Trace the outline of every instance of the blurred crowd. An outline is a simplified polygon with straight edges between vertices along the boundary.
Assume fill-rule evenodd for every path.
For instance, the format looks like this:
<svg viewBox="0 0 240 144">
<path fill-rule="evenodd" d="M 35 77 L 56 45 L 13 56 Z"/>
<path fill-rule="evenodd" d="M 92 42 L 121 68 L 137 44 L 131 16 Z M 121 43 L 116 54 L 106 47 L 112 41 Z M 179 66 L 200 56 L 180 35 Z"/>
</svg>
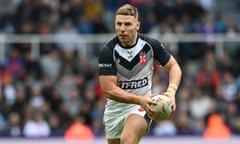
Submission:
<svg viewBox="0 0 240 144">
<path fill-rule="evenodd" d="M 197 43 L 177 43 L 177 52 L 173 53 L 177 58 L 183 69 L 183 79 L 177 94 L 177 110 L 168 120 L 160 122 L 154 122 L 150 134 L 158 136 L 182 134 L 202 134 L 206 128 L 209 116 L 215 113 L 219 114 L 232 133 L 240 133 L 240 63 L 240 43 L 224 43 L 224 54 L 220 57 L 215 57 L 216 43 L 211 41 L 211 34 L 218 33 L 225 34 L 232 39 L 239 31 L 239 25 L 233 18 L 226 19 L 223 12 L 214 11 L 214 1 L 192 0 L 69 0 L 0 0 L 0 32 L 6 34 L 53 34 L 76 34 L 87 34 L 110 33 L 114 32 L 114 14 L 119 5 L 128 2 L 138 7 L 142 26 L 141 33 L 151 34 L 155 33 L 162 34 L 169 32 L 176 33 L 201 33 L 209 36 L 207 42 Z M 97 76 L 97 55 L 79 55 L 76 50 L 77 46 L 73 44 L 41 44 L 40 57 L 36 59 L 31 53 L 32 49 L 30 43 L 15 43 L 7 45 L 6 59 L 1 65 L 0 120 L 0 136 L 11 136 L 16 137 L 20 136 L 33 137 L 62 136 L 74 122 L 78 122 L 89 127 L 95 136 L 104 136 L 103 122 L 102 121 L 105 99 L 99 86 Z M 153 80 L 153 93 L 160 93 L 164 91 L 167 85 L 168 75 L 160 68 L 156 68 Z M 100 45 L 94 47 L 100 49 Z"/>
<path fill-rule="evenodd" d="M 0 31 L 3 33 L 35 33 L 42 34 L 63 32 L 66 33 L 74 33 L 85 34 L 114 32 L 114 26 L 113 22 L 116 9 L 123 3 L 129 3 L 135 5 L 138 9 L 140 13 L 140 18 L 142 26 L 141 32 L 145 33 L 152 32 L 163 32 L 167 31 L 188 33 L 193 32 L 212 33 L 210 32 L 222 33 L 230 31 L 238 31 L 239 27 L 233 19 L 222 17 L 224 12 L 216 10 L 216 2 L 213 0 L 114 0 L 116 1 L 108 0 L 33 0 L 35 1 L 27 0 L 0 0 Z M 235 0 L 236 6 L 236 9 L 239 4 L 239 0 Z"/>
</svg>

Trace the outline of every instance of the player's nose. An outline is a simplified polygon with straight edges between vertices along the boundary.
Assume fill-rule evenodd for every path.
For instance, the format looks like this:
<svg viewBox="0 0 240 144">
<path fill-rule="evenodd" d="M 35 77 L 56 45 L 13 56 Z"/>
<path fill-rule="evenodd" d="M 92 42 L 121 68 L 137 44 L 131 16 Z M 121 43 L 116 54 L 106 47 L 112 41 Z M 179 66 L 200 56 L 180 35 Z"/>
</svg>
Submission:
<svg viewBox="0 0 240 144">
<path fill-rule="evenodd" d="M 126 28 L 124 25 L 121 25 L 119 28 L 121 32 L 125 32 Z"/>
</svg>

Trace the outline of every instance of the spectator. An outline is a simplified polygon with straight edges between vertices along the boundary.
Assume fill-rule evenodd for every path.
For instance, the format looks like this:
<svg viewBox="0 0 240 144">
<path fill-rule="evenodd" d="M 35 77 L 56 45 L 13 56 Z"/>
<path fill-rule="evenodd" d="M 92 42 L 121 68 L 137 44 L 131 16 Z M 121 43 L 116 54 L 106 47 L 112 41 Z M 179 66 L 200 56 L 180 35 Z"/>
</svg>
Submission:
<svg viewBox="0 0 240 144">
<path fill-rule="evenodd" d="M 57 89 L 59 90 L 63 100 L 68 100 L 70 95 L 69 95 L 71 91 L 75 86 L 74 79 L 73 75 L 68 74 L 66 75 L 62 75 L 58 81 L 58 83 L 56 85 Z"/>
<path fill-rule="evenodd" d="M 25 106 L 27 99 L 26 92 L 24 88 L 18 88 L 16 92 L 16 99 L 13 104 L 11 108 L 11 112 L 15 112 L 21 116 L 21 118 L 24 114 L 24 109 L 23 109 Z"/>
<path fill-rule="evenodd" d="M 189 101 L 190 101 L 192 97 L 191 96 L 190 90 L 186 88 L 182 88 L 178 95 L 179 99 L 178 97 L 179 104 L 178 102 L 179 107 L 179 111 L 188 112 L 189 108 Z"/>
<path fill-rule="evenodd" d="M 5 101 L 5 98 L 3 93 L 1 91 L 0 94 L 0 112 L 1 114 L 3 119 L 1 120 L 5 119 L 8 113 L 11 112 L 11 107 L 8 105 L 7 104 Z"/>
<path fill-rule="evenodd" d="M 0 132 L 6 131 L 7 127 L 6 128 L 7 121 L 4 116 L 0 113 Z"/>
<path fill-rule="evenodd" d="M 60 122 L 61 126 L 65 131 L 73 122 L 73 116 L 72 118 L 68 112 L 66 105 L 64 102 L 62 102 L 59 107 L 58 109 L 58 113 L 57 113 L 59 117 L 60 119 L 61 117 Z"/>
<path fill-rule="evenodd" d="M 105 136 L 104 128 L 102 124 L 103 123 L 101 119 L 97 118 L 93 119 L 91 126 L 91 129 L 94 135 L 94 136 L 98 137 L 102 137 Z"/>
<path fill-rule="evenodd" d="M 213 20 L 212 16 L 208 15 L 205 15 L 202 19 L 202 23 L 199 28 L 200 33 L 201 33 L 205 34 L 206 44 L 206 48 L 204 49 L 208 49 L 205 51 L 209 51 L 210 50 L 214 51 L 215 45 L 214 47 L 215 43 L 213 42 L 214 40 L 214 35 L 213 35 L 215 32 L 214 20 Z"/>
<path fill-rule="evenodd" d="M 16 32 L 16 30 L 13 23 L 12 17 L 8 15 L 5 15 L 1 17 L 0 15 L 0 21 L 1 19 L 0 24 L 0 30 L 1 28 L 3 33 L 12 34 Z"/>
<path fill-rule="evenodd" d="M 191 17 L 192 20 L 195 21 L 200 21 L 203 16 L 207 13 L 206 11 L 201 5 L 199 1 L 200 0 L 190 0 L 190 1 L 187 5 L 187 11 L 188 9 L 187 13 L 189 13 Z"/>
<path fill-rule="evenodd" d="M 162 23 L 166 18 L 170 12 L 170 7 L 166 4 L 166 0 L 157 0 L 155 5 L 153 7 L 153 9 L 152 7 L 154 13 L 156 14 L 157 22 Z"/>
<path fill-rule="evenodd" d="M 174 123 L 172 122 L 174 121 L 169 120 L 165 120 L 167 121 L 158 122 L 156 126 L 154 127 L 153 131 L 153 135 L 156 136 L 172 136 L 176 135 L 177 131 L 177 129 Z"/>
<path fill-rule="evenodd" d="M 100 121 L 103 116 L 104 111 L 105 107 L 105 99 L 99 99 L 94 103 L 97 103 L 93 106 L 93 110 L 91 112 L 91 118 L 96 120 L 100 119 Z"/>
<path fill-rule="evenodd" d="M 78 33 L 83 34 L 88 34 L 93 33 L 93 24 L 89 18 L 85 15 L 82 15 L 84 16 L 78 18 L 78 22 L 77 22 L 76 26 Z"/>
<path fill-rule="evenodd" d="M 38 112 L 34 114 L 33 115 L 32 119 L 28 119 L 25 124 L 23 128 L 23 133 L 25 137 L 30 138 L 36 138 L 47 137 L 49 136 L 51 131 L 50 130 L 49 124 L 44 120 L 42 114 Z"/>
<path fill-rule="evenodd" d="M 57 13 L 59 14 L 60 20 L 63 20 L 71 18 L 71 11 L 70 13 L 71 9 L 70 10 L 71 6 L 71 3 L 68 1 L 63 1 L 59 6 Z"/>
<path fill-rule="evenodd" d="M 77 116 L 80 111 L 80 110 L 82 103 L 81 98 L 80 98 L 78 90 L 76 88 L 72 88 L 69 93 L 69 94 L 68 98 L 64 100 L 67 110 L 70 116 L 75 117 Z"/>
<path fill-rule="evenodd" d="M 21 74 L 24 67 L 24 61 L 17 48 L 13 47 L 9 49 L 9 55 L 5 63 L 3 69 L 4 67 L 3 71 L 5 71 L 9 73 L 11 77 L 15 78 L 19 78 L 19 77 Z"/>
<path fill-rule="evenodd" d="M 174 14 L 175 19 L 179 21 L 180 20 L 184 17 L 183 16 L 187 14 L 187 4 L 183 1 L 185 0 L 176 0 L 175 4 L 171 9 L 173 16 Z"/>
<path fill-rule="evenodd" d="M 213 114 L 211 115 L 210 115 L 208 119 L 206 131 L 205 129 L 204 134 L 204 138 L 211 140 L 228 140 L 230 136 L 230 131 L 229 127 L 225 124 L 223 118 L 222 119 L 221 115 L 217 114 Z"/>
<path fill-rule="evenodd" d="M 61 64 L 60 58 L 60 54 L 59 50 L 58 50 L 54 48 L 48 53 L 50 54 L 44 55 L 44 56 L 40 58 L 40 64 L 43 74 L 48 76 L 53 79 L 54 82 L 57 78 L 58 78 L 60 74 Z"/>
<path fill-rule="evenodd" d="M 53 88 L 53 89 L 50 93 L 48 100 L 51 106 L 50 107 L 51 111 L 55 113 L 58 113 L 59 111 L 59 109 L 61 105 L 63 102 L 62 96 L 60 92 L 57 88 Z"/>
<path fill-rule="evenodd" d="M 20 113 L 12 112 L 9 114 L 8 123 L 9 121 L 8 127 L 8 131 L 10 135 L 11 136 L 15 137 L 19 137 L 22 136 L 22 125 L 21 116 L 18 114 Z"/>
<path fill-rule="evenodd" d="M 199 88 L 195 88 L 192 90 L 192 94 L 191 94 L 193 98 L 189 101 L 189 109 L 190 113 L 193 118 L 193 119 L 197 120 L 195 119 L 201 119 L 205 118 L 208 114 L 209 110 L 210 109 L 212 104 L 212 100 L 209 97 L 209 96 L 203 94 L 201 90 Z M 201 109 L 198 107 L 201 106 Z"/>
<path fill-rule="evenodd" d="M 16 10 L 16 8 L 21 1 L 22 0 L 1 0 L 0 3 L 0 16 L 4 15 L 8 15 L 11 16 L 15 14 Z"/>
<path fill-rule="evenodd" d="M 13 81 L 7 81 L 7 83 L 5 85 L 3 93 L 5 97 L 5 101 L 7 105 L 12 106 L 15 101 L 16 97 L 16 89 L 13 83 Z M 9 80 L 11 80 L 10 78 Z"/>
<path fill-rule="evenodd" d="M 233 59 L 227 51 L 224 51 L 224 52 L 220 58 L 217 62 L 217 68 L 218 70 L 221 74 L 225 72 L 226 71 L 228 71 L 235 75 L 238 75 L 237 69 L 237 65 L 232 61 Z"/>
<path fill-rule="evenodd" d="M 60 119 L 57 114 L 53 113 L 52 112 L 49 116 L 48 121 L 51 133 L 51 136 L 57 136 L 61 135 L 59 136 L 63 135 L 64 131 L 64 129 L 61 124 L 60 121 Z"/>
<path fill-rule="evenodd" d="M 36 84 L 34 85 L 33 85 L 31 89 L 31 93 L 30 100 L 29 99 L 30 105 L 34 108 L 32 109 L 39 110 L 44 106 L 44 105 L 46 101 L 45 100 L 43 96 L 42 97 L 41 86 L 40 84 Z"/>
<path fill-rule="evenodd" d="M 60 27 L 58 29 L 56 33 L 57 35 L 56 37 L 58 41 L 57 44 L 58 46 L 63 52 L 71 50 L 69 51 L 75 51 L 77 47 L 77 44 L 70 41 L 73 39 L 77 36 L 77 31 L 71 19 L 65 19 L 62 23 Z M 66 34 L 68 35 L 66 38 Z M 71 42 L 68 42 L 69 41 Z"/>
<path fill-rule="evenodd" d="M 61 75 L 69 74 L 72 75 L 76 73 L 77 71 L 77 64 L 76 55 L 76 51 L 70 50 L 66 50 L 68 51 L 64 51 L 63 54 L 63 59 L 62 66 L 60 72 L 61 70 Z"/>
<path fill-rule="evenodd" d="M 213 93 L 215 88 L 216 89 L 219 86 L 220 82 L 220 74 L 218 70 L 216 68 L 216 61 L 212 52 L 211 51 L 207 52 L 205 56 L 204 61 L 202 64 L 202 68 L 198 71 L 196 78 L 197 87 L 198 85 L 204 92 L 205 93 L 210 95 L 210 97 Z"/>
<path fill-rule="evenodd" d="M 36 60 L 30 52 L 26 52 L 24 55 L 24 64 L 25 62 L 24 73 L 27 75 L 31 75 L 36 79 L 40 79 L 42 74 L 42 70 L 41 72 L 42 69 L 40 67 L 39 61 Z"/>
<path fill-rule="evenodd" d="M 74 78 L 75 82 L 74 82 L 76 86 L 77 90 L 78 89 L 80 97 L 81 96 L 85 95 L 84 94 L 85 89 L 87 81 L 85 76 L 84 73 L 80 72 L 77 72 L 74 76 Z"/>
<path fill-rule="evenodd" d="M 226 119 L 225 117 L 227 125 L 229 126 L 232 131 L 237 132 L 239 128 L 238 125 L 238 121 L 239 117 L 238 113 L 239 114 L 237 110 L 237 106 L 235 102 L 228 102 L 226 105 Z"/>
<path fill-rule="evenodd" d="M 192 129 L 191 131 L 191 126 L 189 125 L 190 121 L 188 114 L 185 112 L 180 112 L 179 111 L 178 116 L 175 122 L 176 123 L 177 131 L 178 129 L 178 134 L 187 134 L 191 133 Z"/>
<path fill-rule="evenodd" d="M 230 102 L 234 101 L 235 99 L 236 101 L 237 91 L 237 87 L 235 83 L 234 77 L 233 77 L 232 73 L 231 73 L 228 71 L 227 71 L 223 73 L 222 80 L 220 86 L 221 88 L 222 86 L 223 96 L 224 100 Z"/>
<path fill-rule="evenodd" d="M 216 15 L 215 24 L 215 31 L 218 33 L 222 33 L 226 32 L 226 25 L 223 18 L 223 14 L 220 12 L 219 11 Z"/>
<path fill-rule="evenodd" d="M 91 128 L 87 125 L 84 124 L 84 117 L 78 116 L 75 120 L 73 124 L 65 131 L 64 135 L 64 139 L 68 141 L 92 141 L 94 138 L 93 132 L 92 132 Z"/>
</svg>

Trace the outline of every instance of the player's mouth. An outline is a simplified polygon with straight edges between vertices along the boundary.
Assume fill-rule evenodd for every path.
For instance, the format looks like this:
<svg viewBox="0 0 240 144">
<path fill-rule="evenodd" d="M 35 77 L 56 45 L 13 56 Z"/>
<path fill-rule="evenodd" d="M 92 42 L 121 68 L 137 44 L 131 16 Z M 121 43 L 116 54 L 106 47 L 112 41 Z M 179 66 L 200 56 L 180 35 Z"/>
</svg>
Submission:
<svg viewBox="0 0 240 144">
<path fill-rule="evenodd" d="M 121 34 L 120 33 L 119 38 L 123 39 L 128 37 L 126 36 L 128 35 Z"/>
</svg>

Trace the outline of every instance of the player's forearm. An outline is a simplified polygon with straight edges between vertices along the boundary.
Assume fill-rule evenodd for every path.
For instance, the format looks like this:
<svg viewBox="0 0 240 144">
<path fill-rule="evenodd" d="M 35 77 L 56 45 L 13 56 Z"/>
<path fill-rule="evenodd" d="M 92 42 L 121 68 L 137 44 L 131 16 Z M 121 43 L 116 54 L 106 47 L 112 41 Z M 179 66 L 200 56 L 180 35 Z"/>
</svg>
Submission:
<svg viewBox="0 0 240 144">
<path fill-rule="evenodd" d="M 134 95 L 136 94 L 129 93 L 125 91 L 118 87 L 114 87 L 114 88 L 107 90 L 104 91 L 105 94 L 107 98 L 120 102 L 124 103 L 139 104 L 140 102 L 140 96 Z"/>
<path fill-rule="evenodd" d="M 172 91 L 176 92 L 179 86 L 182 76 L 182 71 L 180 67 L 176 62 L 171 68 L 169 71 L 169 84 L 167 90 L 168 91 Z"/>
</svg>

